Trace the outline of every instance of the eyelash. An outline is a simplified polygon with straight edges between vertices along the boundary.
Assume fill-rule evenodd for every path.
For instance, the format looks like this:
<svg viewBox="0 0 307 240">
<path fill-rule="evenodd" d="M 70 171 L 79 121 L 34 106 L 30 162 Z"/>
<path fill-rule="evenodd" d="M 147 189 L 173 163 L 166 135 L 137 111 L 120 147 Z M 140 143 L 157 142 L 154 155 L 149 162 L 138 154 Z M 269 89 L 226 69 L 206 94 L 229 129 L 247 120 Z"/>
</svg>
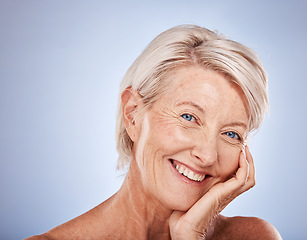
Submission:
<svg viewBox="0 0 307 240">
<path fill-rule="evenodd" d="M 225 132 L 224 134 L 229 137 L 236 140 L 241 141 L 242 141 L 242 137 L 237 133 L 233 131 L 227 131 L 229 132 Z M 237 138 L 234 138 L 228 135 L 228 133 L 235 134 Z"/>
<path fill-rule="evenodd" d="M 234 131 L 229 131 L 222 133 L 224 134 L 232 139 L 242 142 L 242 138 L 240 134 L 239 134 Z M 190 122 L 194 122 L 197 121 L 196 117 L 193 116 L 193 115 L 186 113 L 182 114 L 181 117 L 185 120 Z M 228 135 L 230 134 L 234 134 L 235 136 L 236 137 L 232 137 Z M 188 118 L 191 120 L 186 119 Z"/>
<path fill-rule="evenodd" d="M 181 115 L 182 118 L 187 121 L 194 122 L 196 121 L 196 119 L 193 115 L 185 113 Z M 192 120 L 188 120 L 187 117 L 190 117 L 191 119 Z"/>
</svg>

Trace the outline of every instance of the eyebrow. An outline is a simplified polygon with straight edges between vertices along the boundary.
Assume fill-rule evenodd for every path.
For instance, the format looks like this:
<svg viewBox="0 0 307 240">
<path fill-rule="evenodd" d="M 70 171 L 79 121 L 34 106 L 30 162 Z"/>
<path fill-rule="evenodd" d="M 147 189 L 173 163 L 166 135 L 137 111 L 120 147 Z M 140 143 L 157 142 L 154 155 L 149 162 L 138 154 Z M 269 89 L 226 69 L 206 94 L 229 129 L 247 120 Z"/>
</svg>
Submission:
<svg viewBox="0 0 307 240">
<path fill-rule="evenodd" d="M 228 123 L 224 126 L 239 126 L 244 128 L 247 129 L 247 125 L 245 123 L 241 122 L 231 122 L 229 123 Z"/>
<path fill-rule="evenodd" d="M 184 105 L 188 105 L 192 106 L 196 108 L 204 114 L 205 112 L 205 111 L 202 107 L 195 103 L 191 101 L 185 101 L 181 102 L 175 105 L 179 106 Z"/>
<path fill-rule="evenodd" d="M 181 102 L 175 105 L 179 106 L 184 105 L 188 105 L 192 106 L 196 108 L 204 114 L 205 114 L 205 110 L 202 107 L 195 103 L 191 101 L 185 101 Z M 232 121 L 234 122 L 230 122 L 225 125 L 226 126 L 237 126 L 242 127 L 246 129 L 247 129 L 247 125 L 245 123 L 236 121 Z"/>
</svg>

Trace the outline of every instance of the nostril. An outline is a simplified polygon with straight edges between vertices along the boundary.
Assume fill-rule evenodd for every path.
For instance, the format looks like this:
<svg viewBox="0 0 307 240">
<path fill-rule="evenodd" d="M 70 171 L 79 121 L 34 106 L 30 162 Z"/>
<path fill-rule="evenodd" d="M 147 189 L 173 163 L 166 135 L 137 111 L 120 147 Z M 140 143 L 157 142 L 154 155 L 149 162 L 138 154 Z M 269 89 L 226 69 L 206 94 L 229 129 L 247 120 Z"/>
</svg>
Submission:
<svg viewBox="0 0 307 240">
<path fill-rule="evenodd" d="M 213 141 L 208 141 L 201 143 L 196 144 L 193 148 L 192 147 L 190 153 L 195 159 L 195 160 L 199 161 L 204 167 L 207 166 L 213 165 L 218 159 L 218 157 L 217 144 L 215 140 L 211 140 Z"/>
<path fill-rule="evenodd" d="M 192 155 L 196 158 L 196 160 L 200 162 L 203 167 L 207 167 L 213 165 L 218 159 L 218 155 L 217 153 L 213 153 L 207 152 L 209 153 L 205 153 L 201 154 L 203 155 L 197 154 Z"/>
</svg>

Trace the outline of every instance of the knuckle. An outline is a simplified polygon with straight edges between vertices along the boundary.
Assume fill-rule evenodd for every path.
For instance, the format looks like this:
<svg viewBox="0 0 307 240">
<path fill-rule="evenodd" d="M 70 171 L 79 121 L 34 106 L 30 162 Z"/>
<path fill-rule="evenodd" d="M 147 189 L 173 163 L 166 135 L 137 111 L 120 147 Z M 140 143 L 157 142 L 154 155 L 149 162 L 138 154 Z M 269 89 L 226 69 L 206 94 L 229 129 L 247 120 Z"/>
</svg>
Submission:
<svg viewBox="0 0 307 240">
<path fill-rule="evenodd" d="M 256 183 L 255 180 L 252 180 L 247 184 L 248 188 L 249 189 L 250 189 L 254 187 Z"/>
<path fill-rule="evenodd" d="M 239 183 L 239 187 L 241 187 L 241 188 L 245 186 L 246 185 L 246 181 L 240 181 Z"/>
</svg>

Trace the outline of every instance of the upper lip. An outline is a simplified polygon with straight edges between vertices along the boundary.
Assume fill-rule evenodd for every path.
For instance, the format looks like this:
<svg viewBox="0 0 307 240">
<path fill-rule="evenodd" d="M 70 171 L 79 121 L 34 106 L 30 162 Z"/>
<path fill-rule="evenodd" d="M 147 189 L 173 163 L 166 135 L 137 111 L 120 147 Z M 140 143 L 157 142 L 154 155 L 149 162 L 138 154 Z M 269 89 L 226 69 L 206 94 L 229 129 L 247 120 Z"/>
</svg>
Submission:
<svg viewBox="0 0 307 240">
<path fill-rule="evenodd" d="M 186 164 L 176 160 L 172 159 L 170 159 L 171 162 L 177 165 L 185 165 L 183 166 L 189 169 L 193 172 L 197 174 L 201 175 L 205 176 L 203 175 L 213 176 L 209 173 L 204 171 L 194 169 L 194 168 Z"/>
</svg>

